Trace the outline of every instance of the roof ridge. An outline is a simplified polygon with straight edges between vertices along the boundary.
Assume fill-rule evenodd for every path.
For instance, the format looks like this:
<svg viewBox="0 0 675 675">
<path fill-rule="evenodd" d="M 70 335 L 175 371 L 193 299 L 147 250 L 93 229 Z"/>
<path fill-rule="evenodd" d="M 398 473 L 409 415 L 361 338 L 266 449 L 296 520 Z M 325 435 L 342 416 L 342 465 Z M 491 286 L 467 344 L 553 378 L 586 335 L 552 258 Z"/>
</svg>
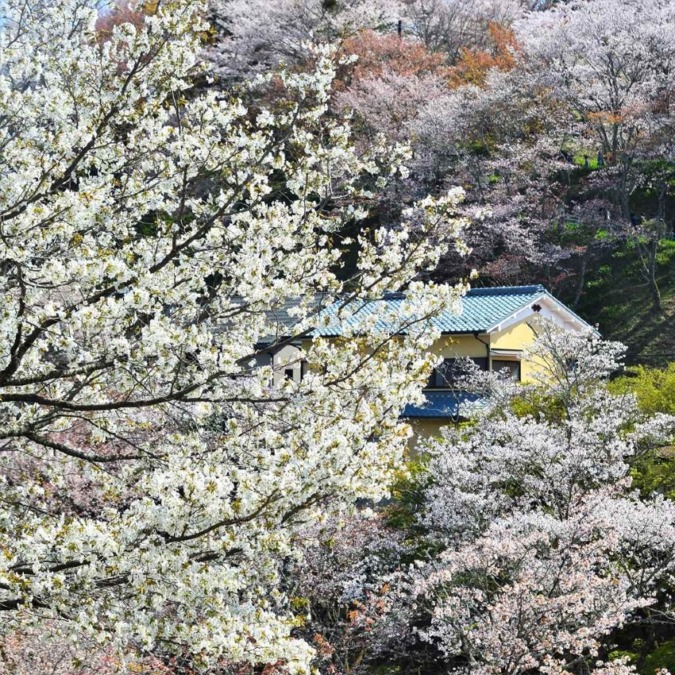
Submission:
<svg viewBox="0 0 675 675">
<path fill-rule="evenodd" d="M 544 286 L 540 284 L 532 284 L 534 285 L 514 286 L 485 287 L 469 289 L 464 297 L 478 296 L 499 295 L 530 295 L 536 293 L 540 293 L 547 292 Z"/>
<path fill-rule="evenodd" d="M 463 297 L 494 295 L 529 295 L 535 293 L 540 293 L 547 292 L 546 288 L 541 284 L 530 284 L 532 285 L 509 286 L 482 287 L 469 289 Z M 384 300 L 405 299 L 405 291 L 384 291 L 382 298 Z"/>
</svg>

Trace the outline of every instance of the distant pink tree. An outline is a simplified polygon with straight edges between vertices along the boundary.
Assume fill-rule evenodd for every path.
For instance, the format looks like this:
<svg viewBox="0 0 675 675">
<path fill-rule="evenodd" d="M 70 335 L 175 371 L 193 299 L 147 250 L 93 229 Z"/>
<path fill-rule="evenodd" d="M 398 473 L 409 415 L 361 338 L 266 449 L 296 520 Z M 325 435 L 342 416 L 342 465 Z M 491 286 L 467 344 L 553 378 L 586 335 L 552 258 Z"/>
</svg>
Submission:
<svg viewBox="0 0 675 675">
<path fill-rule="evenodd" d="M 488 27 L 490 23 L 508 26 L 528 8 L 528 3 L 523 0 L 476 0 L 469 2 L 462 0 L 410 0 L 406 3 L 405 14 L 409 31 L 424 43 L 426 47 L 435 52 L 443 52 L 453 61 L 459 56 L 462 49 L 483 49 L 489 46 L 491 41 Z"/>
<path fill-rule="evenodd" d="M 466 262 L 499 283 L 514 283 L 548 267 L 555 270 L 570 254 L 551 234 L 552 225 L 564 208 L 563 199 L 566 186 L 559 183 L 559 177 L 568 165 L 560 151 L 568 125 L 568 115 L 556 100 L 536 86 L 526 65 L 519 59 L 511 70 L 492 69 L 481 86 L 466 85 L 447 92 L 421 109 L 410 127 L 415 144 L 415 173 L 421 180 L 441 190 L 448 180 L 464 185 L 467 190 L 467 208 L 482 207 L 486 214 L 468 235 L 472 253 Z M 452 270 L 458 261 L 451 257 L 444 262 L 443 269 Z"/>
<path fill-rule="evenodd" d="M 572 151 L 600 170 L 601 175 L 592 179 L 592 192 L 601 192 L 613 202 L 612 217 L 616 238 L 629 239 L 637 254 L 639 266 L 651 294 L 654 311 L 661 311 L 660 291 L 657 283 L 656 260 L 659 245 L 666 233 L 665 203 L 670 190 L 673 154 L 672 142 L 675 59 L 675 12 L 671 3 L 663 0 L 617 2 L 613 0 L 591 0 L 587 2 L 561 3 L 547 12 L 531 14 L 516 24 L 516 31 L 538 82 L 574 112 L 579 133 L 570 145 Z M 636 213 L 634 196 L 649 189 L 656 197 L 648 213 Z"/>
<path fill-rule="evenodd" d="M 541 82 L 550 87 L 581 116 L 594 137 L 593 141 L 607 154 L 610 162 L 623 162 L 622 154 L 631 153 L 636 144 L 654 131 L 669 108 L 673 93 L 672 75 L 675 67 L 675 12 L 671 3 L 666 0 L 627 0 L 590 0 L 586 2 L 559 3 L 547 12 L 532 13 L 516 24 L 517 35 L 528 57 L 538 64 Z"/>
<path fill-rule="evenodd" d="M 356 113 L 358 127 L 367 136 L 381 133 L 393 140 L 406 141 L 410 138 L 410 123 L 415 120 L 420 109 L 447 91 L 451 69 L 447 66 L 445 57 L 441 54 L 428 51 L 421 42 L 402 39 L 394 35 L 380 35 L 372 31 L 364 31 L 344 42 L 343 53 L 357 59 L 343 77 L 343 84 L 336 96 L 337 105 L 342 108 L 350 109 Z"/>
<path fill-rule="evenodd" d="M 413 615 L 412 606 L 403 575 L 403 558 L 411 555 L 412 547 L 406 542 L 404 532 L 386 526 L 384 514 L 366 510 L 347 513 L 341 518 L 334 518 L 322 525 L 309 527 L 297 543 L 305 552 L 303 559 L 293 566 L 289 575 L 296 600 L 296 610 L 303 619 L 301 630 L 317 651 L 317 662 L 325 674 L 344 675 L 370 672 L 370 665 L 380 659 L 405 658 L 406 652 L 416 641 L 409 627 Z"/>
<path fill-rule="evenodd" d="M 121 675 L 125 673 L 136 672 L 146 675 L 170 675 L 176 671 L 156 657 L 150 656 L 142 657 L 130 650 L 128 654 L 122 655 L 107 647 L 101 645 L 84 633 L 77 635 L 77 639 L 65 640 L 56 629 L 55 622 L 48 621 L 31 628 L 27 628 L 3 636 L 0 640 L 0 672 L 16 675 L 35 675 L 39 674 L 60 675 Z"/>
</svg>

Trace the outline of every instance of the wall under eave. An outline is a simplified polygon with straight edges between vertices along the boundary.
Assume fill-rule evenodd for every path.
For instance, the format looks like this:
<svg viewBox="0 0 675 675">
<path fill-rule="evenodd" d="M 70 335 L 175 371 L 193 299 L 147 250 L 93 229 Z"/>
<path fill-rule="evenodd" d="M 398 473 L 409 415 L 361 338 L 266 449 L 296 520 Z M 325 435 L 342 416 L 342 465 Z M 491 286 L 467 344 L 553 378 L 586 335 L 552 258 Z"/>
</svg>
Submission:
<svg viewBox="0 0 675 675">
<path fill-rule="evenodd" d="M 533 329 L 528 325 L 527 320 L 523 321 L 510 327 L 505 330 L 490 334 L 490 338 L 491 348 L 497 350 L 504 350 L 523 351 L 530 347 L 537 337 Z M 521 359 L 521 381 L 525 382 L 531 381 L 534 372 L 542 366 L 530 360 Z M 493 358 L 497 359 L 508 358 L 498 354 L 493 354 Z"/>
<path fill-rule="evenodd" d="M 501 331 L 476 336 L 472 335 L 454 335 L 443 336 L 433 345 L 432 352 L 444 358 L 460 358 L 464 357 L 483 358 L 487 357 L 487 347 L 485 343 L 489 343 L 491 349 L 506 350 L 516 352 L 524 352 L 536 339 L 537 335 L 528 323 L 531 314 L 517 323 Z M 443 426 L 455 423 L 449 419 L 432 419 L 418 418 L 407 420 L 413 429 L 414 435 L 410 442 L 411 455 L 415 455 L 415 446 L 421 440 L 439 435 Z M 541 368 L 541 364 L 521 358 L 521 382 L 532 381 L 534 373 Z M 491 354 L 494 359 L 509 359 L 505 354 Z"/>
</svg>

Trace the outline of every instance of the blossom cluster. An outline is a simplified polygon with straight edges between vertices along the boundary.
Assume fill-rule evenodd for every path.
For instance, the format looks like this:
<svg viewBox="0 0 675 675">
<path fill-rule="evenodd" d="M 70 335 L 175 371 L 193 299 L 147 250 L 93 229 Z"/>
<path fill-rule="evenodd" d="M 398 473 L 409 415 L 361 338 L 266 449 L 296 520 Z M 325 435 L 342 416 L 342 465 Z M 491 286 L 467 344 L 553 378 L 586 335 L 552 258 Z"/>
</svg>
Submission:
<svg viewBox="0 0 675 675">
<path fill-rule="evenodd" d="M 631 489 L 630 462 L 671 440 L 675 434 L 675 418 L 663 415 L 645 420 L 630 395 L 610 396 L 604 383 L 620 363 L 623 346 L 600 340 L 594 332 L 571 334 L 540 321 L 536 328 L 541 335 L 529 358 L 539 360 L 540 381 L 520 389 L 504 382 L 504 390 L 490 404 L 474 409 L 474 422 L 467 428 L 446 428 L 441 439 L 428 441 L 430 486 L 425 491 L 426 505 L 422 521 L 444 552 L 417 571 L 417 592 L 430 609 L 431 625 L 421 635 L 437 645 L 451 663 L 466 664 L 470 673 L 575 672 L 634 672 L 629 664 L 600 664 L 613 631 L 635 618 L 648 620 L 652 606 L 657 616 L 672 616 L 671 601 L 656 600 L 660 590 L 672 583 L 675 566 L 675 504 L 661 495 L 642 495 Z"/>
<path fill-rule="evenodd" d="M 373 188 L 404 170 L 405 150 L 378 143 L 367 153 L 355 151 L 347 122 L 325 114 L 336 63 L 329 49 L 319 50 L 313 72 L 283 74 L 288 105 L 250 110 L 239 98 L 191 84 L 204 75 L 200 62 L 208 9 L 203 1 L 173 0 L 146 7 L 143 16 L 121 14 L 102 29 L 95 0 L 11 0 L 3 5 L 0 57 L 0 515 L 0 603 L 3 631 L 26 631 L 32 622 L 117 649 L 178 653 L 200 668 L 218 663 L 283 664 L 287 672 L 308 672 L 314 648 L 293 634 L 295 619 L 281 581 L 282 563 L 294 550 L 297 531 L 306 521 L 361 498 L 381 499 L 404 452 L 409 430 L 397 417 L 407 401 L 417 396 L 431 363 L 421 350 L 435 338 L 423 325 L 397 341 L 398 326 L 351 343 L 318 342 L 305 353 L 306 376 L 302 382 L 277 381 L 269 367 L 255 367 L 266 353 L 307 337 L 320 308 L 338 303 L 347 312 L 362 299 L 410 284 L 410 300 L 424 317 L 455 301 L 462 289 L 440 287 L 436 295 L 414 282 L 419 270 L 432 267 L 445 247 L 460 239 L 466 223 L 451 212 L 460 195 L 422 203 L 394 228 L 379 228 L 363 239 L 351 279 L 338 274 L 343 258 L 342 228 L 366 215 Z M 293 316 L 293 327 L 279 322 L 280 314 Z"/>
</svg>

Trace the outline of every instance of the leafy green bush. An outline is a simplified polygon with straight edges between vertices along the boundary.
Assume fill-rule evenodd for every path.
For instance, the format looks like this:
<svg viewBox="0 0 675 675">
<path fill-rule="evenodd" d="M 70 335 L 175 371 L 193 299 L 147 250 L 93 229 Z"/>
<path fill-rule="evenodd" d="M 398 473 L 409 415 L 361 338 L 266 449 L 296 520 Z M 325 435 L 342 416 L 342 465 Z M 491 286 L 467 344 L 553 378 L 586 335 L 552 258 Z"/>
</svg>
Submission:
<svg viewBox="0 0 675 675">
<path fill-rule="evenodd" d="M 656 260 L 659 265 L 669 265 L 675 258 L 675 240 L 671 239 L 663 239 L 659 244 Z"/>
<path fill-rule="evenodd" d="M 638 458 L 632 465 L 630 473 L 633 480 L 633 487 L 646 496 L 656 493 L 662 494 L 671 500 L 675 500 L 675 448 L 671 447 L 657 450 Z"/>
<path fill-rule="evenodd" d="M 616 379 L 610 385 L 610 391 L 615 394 L 626 393 L 633 393 L 637 398 L 638 403 L 642 411 L 648 414 L 662 413 L 675 414 L 675 362 L 671 362 L 665 369 L 648 368 L 644 366 L 636 366 L 627 370 L 627 375 Z"/>
<path fill-rule="evenodd" d="M 639 366 L 628 369 L 626 376 L 621 377 L 610 383 L 610 392 L 617 394 L 631 393 L 635 395 L 642 411 L 650 415 L 658 413 L 675 414 L 675 363 L 670 363 L 664 370 Z M 675 447 L 671 446 L 659 449 L 636 459 L 631 470 L 634 487 L 646 495 L 656 493 L 662 494 L 671 499 L 675 499 Z"/>
<path fill-rule="evenodd" d="M 644 675 L 655 675 L 661 669 L 666 669 L 671 671 L 675 671 L 675 638 L 663 643 L 653 651 L 646 657 L 644 667 L 641 671 Z"/>
</svg>

